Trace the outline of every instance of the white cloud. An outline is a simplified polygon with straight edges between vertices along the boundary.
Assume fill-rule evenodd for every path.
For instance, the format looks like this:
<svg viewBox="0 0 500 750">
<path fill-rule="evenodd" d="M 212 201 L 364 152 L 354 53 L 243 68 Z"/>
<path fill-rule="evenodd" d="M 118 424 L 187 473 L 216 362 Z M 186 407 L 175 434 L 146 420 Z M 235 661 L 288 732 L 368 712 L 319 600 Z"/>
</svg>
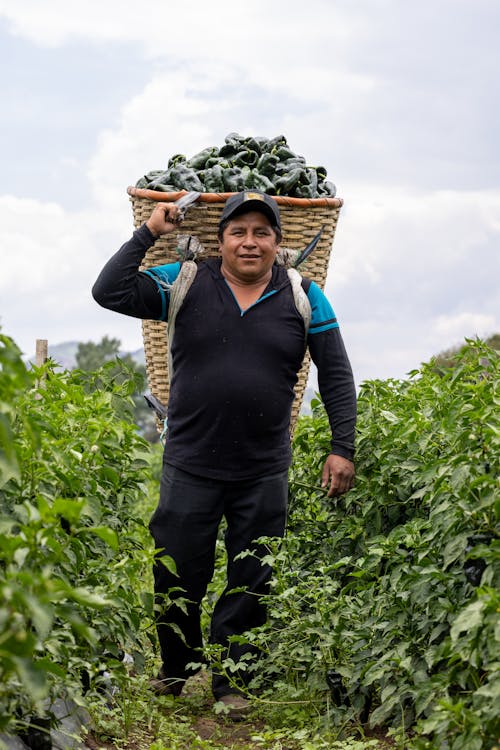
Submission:
<svg viewBox="0 0 500 750">
<path fill-rule="evenodd" d="M 461 0 L 441 0 L 409 6 L 388 0 L 375 3 L 314 0 L 310 3 L 255 1 L 250 8 L 225 0 L 179 5 L 163 2 L 140 6 L 127 0 L 89 1 L 74 8 L 62 0 L 24 0 L 20 4 L 0 0 L 0 15 L 13 33 L 52 49 L 82 41 L 113 54 L 114 44 L 134 44 L 148 83 L 98 132 L 92 132 L 83 109 L 81 119 L 96 146 L 88 164 L 60 154 L 75 181 L 91 187 L 91 205 L 46 203 L 40 190 L 39 200 L 27 201 L 8 195 L 0 199 L 0 239 L 3 256 L 0 282 L 2 327 L 8 334 L 12 328 L 21 346 L 32 351 L 35 325 L 44 326 L 36 335 L 56 343 L 66 340 L 98 340 L 105 334 L 120 338 L 126 348 L 138 348 L 141 340 L 138 322 L 101 310 L 90 297 L 90 287 L 101 266 L 132 231 L 132 213 L 125 189 L 149 169 L 165 167 L 172 153 L 192 154 L 208 145 L 220 145 L 228 131 L 269 136 L 285 133 L 292 148 L 313 163 L 324 165 L 345 201 L 335 239 L 327 288 L 339 316 L 358 381 L 371 377 L 403 376 L 409 369 L 476 330 L 499 330 L 498 237 L 500 230 L 500 190 L 490 189 L 495 163 L 491 91 L 494 68 L 488 62 L 488 25 L 481 27 L 487 43 L 478 47 L 480 20 L 488 18 L 488 3 L 480 0 L 469 14 Z M 106 89 L 95 91 L 95 97 L 107 96 Z M 38 180 L 43 186 L 43 165 Z"/>
<path fill-rule="evenodd" d="M 106 254 L 106 241 L 110 247 L 109 256 L 115 249 L 116 238 L 111 239 L 104 217 L 100 226 L 100 212 L 82 211 L 67 212 L 60 205 L 2 195 L 0 199 L 0 245 L 2 252 L 0 283 L 0 322 L 3 333 L 13 336 L 23 351 L 29 354 L 33 351 L 36 338 L 48 338 L 50 343 L 72 340 L 90 340 L 100 319 L 104 334 L 106 324 L 91 297 L 91 287 L 103 262 L 103 249 Z"/>
<path fill-rule="evenodd" d="M 335 238 L 326 289 L 339 318 L 358 381 L 373 377 L 403 377 L 410 370 L 437 353 L 463 341 L 465 336 L 487 336 L 500 330 L 500 292 L 497 281 L 500 276 L 499 246 L 500 191 L 454 192 L 449 191 L 423 195 L 417 191 L 376 186 L 349 184 L 343 196 L 345 200 Z"/>
<path fill-rule="evenodd" d="M 164 67 L 172 84 L 168 91 L 162 93 L 163 108 L 173 101 L 188 76 L 190 94 L 203 89 L 207 99 L 217 82 L 218 96 L 224 98 L 224 84 L 227 79 L 232 85 L 231 96 L 238 96 L 237 90 L 247 90 L 248 109 L 260 113 L 262 106 L 281 107 L 276 96 L 263 103 L 258 92 L 252 92 L 252 86 L 290 96 L 303 104 L 313 101 L 339 115 L 348 107 L 354 117 L 362 109 L 364 97 L 372 97 L 377 88 L 376 77 L 365 70 L 350 69 L 345 58 L 351 56 L 356 45 L 370 34 L 369 20 L 361 14 L 353 14 L 340 3 L 332 4 L 322 0 L 312 0 L 306 13 L 300 0 L 269 3 L 265 0 L 257 0 L 251 5 L 239 6 L 230 0 L 214 0 L 210 3 L 154 3 L 145 7 L 129 0 L 91 0 L 72 9 L 64 0 L 26 0 L 16 5 L 0 0 L 0 14 L 10 22 L 10 31 L 43 46 L 57 47 L 83 40 L 92 44 L 139 44 L 151 66 L 151 77 L 155 78 L 158 67 Z M 302 105 L 300 112 L 304 116 L 309 109 Z M 212 100 L 218 110 L 220 102 Z"/>
<path fill-rule="evenodd" d="M 72 278 L 76 285 L 92 256 L 92 229 L 89 230 L 88 215 L 84 212 L 67 213 L 58 204 L 18 198 L 11 196 L 1 196 L 0 201 L 0 245 L 3 249 L 0 288 L 3 300 L 9 294 L 18 299 L 21 305 L 31 305 L 50 289 L 53 294 L 64 299 L 67 279 Z"/>
<path fill-rule="evenodd" d="M 480 45 L 477 29 L 480 19 L 489 20 L 489 5 L 483 0 L 476 2 L 473 14 L 447 0 L 403 6 L 393 0 L 376 3 L 364 0 L 354 5 L 341 1 L 311 0 L 306 9 L 298 0 L 268 3 L 264 0 L 241 6 L 229 0 L 171 5 L 164 2 L 141 6 L 129 0 L 89 1 L 73 9 L 60 0 L 26 0 L 15 4 L 0 0 L 0 12 L 16 33 L 43 45 L 65 46 L 77 39 L 112 50 L 114 44 L 133 44 L 143 50 L 144 64 L 151 67 L 151 84 L 134 100 L 140 117 L 132 134 L 123 127 L 123 151 L 129 154 L 123 164 L 131 164 L 131 155 L 141 147 L 155 165 L 158 161 L 154 146 L 162 134 L 170 146 L 178 140 L 182 152 L 193 142 L 204 146 L 204 135 L 249 127 L 247 131 L 270 136 L 284 131 L 298 151 L 309 154 L 312 162 L 327 162 L 334 181 L 343 182 L 345 177 L 435 188 L 469 184 L 482 187 L 475 179 L 480 164 L 485 185 L 492 185 L 491 153 L 495 137 L 487 137 L 476 113 L 491 110 L 487 121 L 494 122 L 495 99 L 490 96 L 492 81 L 488 76 L 489 44 Z M 202 105 L 195 126 L 193 104 Z M 218 130 L 223 114 L 227 125 Z"/>
<path fill-rule="evenodd" d="M 378 185 L 368 186 L 354 183 L 345 185 L 344 199 L 345 204 L 342 210 L 334 246 L 335 275 L 339 283 L 348 283 L 366 277 L 372 285 L 380 285 L 386 293 L 397 288 L 403 296 L 417 284 L 426 283 L 428 289 L 434 289 L 435 279 L 445 296 L 448 289 L 459 288 L 461 281 L 472 282 L 471 274 L 485 275 L 493 283 L 500 269 L 497 249 L 500 230 L 500 191 L 440 191 L 424 194 L 418 191 L 396 186 Z"/>
<path fill-rule="evenodd" d="M 145 173 L 153 169 L 166 169 L 169 157 L 180 152 L 192 155 L 211 141 L 212 134 L 210 124 L 214 107 L 209 95 L 190 91 L 194 79 L 184 74 L 165 73 L 155 75 L 145 89 L 125 106 L 121 115 L 119 127 L 115 130 L 107 130 L 100 134 L 96 151 L 90 163 L 89 176 L 95 195 L 101 199 L 121 185 L 125 187 L 133 183 Z M 230 106 L 229 102 L 217 101 L 218 117 Z"/>
<path fill-rule="evenodd" d="M 311 0 L 307 13 L 299 0 L 269 3 L 264 0 L 256 0 L 250 5 L 239 6 L 230 0 L 213 0 L 209 3 L 194 2 L 181 4 L 154 2 L 144 6 L 130 0 L 90 0 L 73 8 L 64 0 L 25 0 L 21 3 L 12 4 L 5 0 L 0 0 L 0 13 L 10 22 L 12 31 L 42 45 L 53 46 L 60 45 L 77 37 L 98 41 L 142 42 L 152 57 L 163 57 L 169 53 L 187 60 L 200 57 L 224 59 L 237 63 L 243 60 L 258 64 L 257 50 L 267 48 L 270 60 L 278 47 L 288 60 L 296 57 L 297 49 L 294 45 L 299 41 L 301 49 L 315 49 L 316 54 L 330 56 L 332 44 L 347 43 L 354 29 L 367 28 L 366 20 L 344 10 L 342 3 L 333 5 L 323 0 Z M 320 22 L 319 13 L 323 14 L 324 23 Z"/>
<path fill-rule="evenodd" d="M 434 323 L 434 331 L 441 337 L 445 337 L 451 342 L 462 339 L 477 336 L 481 338 L 491 335 L 499 331 L 499 321 L 495 319 L 494 315 L 486 315 L 469 312 L 465 312 L 455 315 L 442 315 L 438 316 Z"/>
</svg>

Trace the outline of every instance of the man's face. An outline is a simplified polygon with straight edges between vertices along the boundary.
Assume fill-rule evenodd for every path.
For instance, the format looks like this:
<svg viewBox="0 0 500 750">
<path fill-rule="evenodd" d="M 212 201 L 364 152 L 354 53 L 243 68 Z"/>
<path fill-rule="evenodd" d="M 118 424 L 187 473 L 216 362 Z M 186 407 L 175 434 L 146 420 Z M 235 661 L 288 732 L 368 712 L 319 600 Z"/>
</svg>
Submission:
<svg viewBox="0 0 500 750">
<path fill-rule="evenodd" d="M 258 211 L 250 211 L 230 220 L 224 231 L 219 247 L 222 258 L 222 269 L 236 280 L 245 283 L 251 283 L 263 280 L 268 276 L 276 257 L 279 247 L 276 235 L 267 216 Z"/>
</svg>

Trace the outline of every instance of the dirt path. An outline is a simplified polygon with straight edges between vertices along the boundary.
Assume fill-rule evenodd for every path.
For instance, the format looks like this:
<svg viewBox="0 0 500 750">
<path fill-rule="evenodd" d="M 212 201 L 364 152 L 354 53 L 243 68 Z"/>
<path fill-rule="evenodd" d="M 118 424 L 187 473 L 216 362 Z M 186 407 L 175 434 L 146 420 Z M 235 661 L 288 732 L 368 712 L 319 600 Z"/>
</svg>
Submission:
<svg viewBox="0 0 500 750">
<path fill-rule="evenodd" d="M 142 727 L 136 723 L 126 739 L 113 740 L 92 734 L 87 737 L 85 743 L 90 750 L 148 750 L 153 743 L 157 743 L 158 750 L 199 750 L 251 750 L 251 748 L 289 750 L 301 750 L 302 743 L 286 736 L 286 727 L 276 730 L 279 740 L 258 716 L 256 712 L 244 721 L 235 722 L 230 720 L 223 714 L 216 714 L 207 673 L 201 673 L 187 682 L 181 698 L 157 698 L 148 708 L 157 721 L 147 723 L 147 716 Z M 376 737 L 378 745 L 366 745 L 366 750 L 392 750 L 395 746 L 394 742 L 381 735 L 372 735 L 372 743 Z M 151 728 L 152 723 L 159 725 L 157 731 Z M 353 748 L 352 744 L 346 742 L 346 747 Z M 335 749 L 340 746 L 335 742 Z"/>
</svg>

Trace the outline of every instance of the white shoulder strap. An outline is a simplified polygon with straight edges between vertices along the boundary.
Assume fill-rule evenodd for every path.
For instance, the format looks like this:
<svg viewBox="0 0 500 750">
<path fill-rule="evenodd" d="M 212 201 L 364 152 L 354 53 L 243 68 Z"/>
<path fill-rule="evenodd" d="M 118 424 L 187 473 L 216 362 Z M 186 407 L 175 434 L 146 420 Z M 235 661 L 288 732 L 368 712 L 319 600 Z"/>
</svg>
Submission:
<svg viewBox="0 0 500 750">
<path fill-rule="evenodd" d="M 167 332 L 168 354 L 168 361 L 169 381 L 171 382 L 173 375 L 173 369 L 171 355 L 171 343 L 173 339 L 177 314 L 192 283 L 197 273 L 197 263 L 191 259 L 182 263 L 179 274 L 171 286 L 168 311 Z"/>
<path fill-rule="evenodd" d="M 310 325 L 312 314 L 311 306 L 307 295 L 302 286 L 302 278 L 299 272 L 294 268 L 289 268 L 287 271 L 292 288 L 295 304 L 304 321 L 306 336 Z"/>
<path fill-rule="evenodd" d="M 168 312 L 167 334 L 168 340 L 168 358 L 169 380 L 171 381 L 173 374 L 173 370 L 170 347 L 173 339 L 177 314 L 192 283 L 197 273 L 197 263 L 191 260 L 183 262 L 178 276 L 172 285 L 170 292 L 170 296 Z M 302 277 L 296 269 L 288 267 L 287 271 L 290 281 L 296 307 L 303 319 L 306 333 L 306 337 L 310 325 L 312 314 L 311 306 L 307 295 L 302 286 Z"/>
</svg>

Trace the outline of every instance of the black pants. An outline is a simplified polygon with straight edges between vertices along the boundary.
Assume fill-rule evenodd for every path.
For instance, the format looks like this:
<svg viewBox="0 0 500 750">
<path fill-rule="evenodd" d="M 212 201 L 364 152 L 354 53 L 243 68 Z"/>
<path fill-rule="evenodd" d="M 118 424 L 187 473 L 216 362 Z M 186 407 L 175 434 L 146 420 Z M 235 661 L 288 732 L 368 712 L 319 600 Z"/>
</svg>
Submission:
<svg viewBox="0 0 500 750">
<path fill-rule="evenodd" d="M 178 576 L 173 575 L 160 561 L 154 567 L 155 592 L 159 600 L 173 587 L 180 587 L 184 591 L 171 595 L 190 599 L 185 611 L 174 605 L 167 607 L 156 622 L 165 676 L 184 679 L 194 672 L 187 668 L 188 663 L 201 661 L 202 634 L 200 624 L 200 605 L 213 574 L 216 542 L 219 525 L 224 516 L 227 522 L 225 541 L 227 552 L 227 585 L 214 610 L 211 624 L 210 641 L 227 647 L 227 654 L 237 663 L 243 654 L 252 650 L 248 645 L 228 644 L 228 637 L 264 624 L 267 612 L 259 597 L 267 591 L 272 569 L 251 555 L 234 561 L 237 554 L 247 549 L 255 550 L 260 558 L 267 552 L 252 542 L 262 536 L 283 536 L 286 520 L 288 485 L 287 471 L 244 481 L 221 481 L 195 476 L 164 463 L 159 504 L 152 517 L 149 527 L 157 548 L 173 558 L 176 564 Z M 226 678 L 213 672 L 212 689 L 216 699 L 232 691 Z M 249 680 L 243 670 L 235 676 L 244 683 Z M 244 592 L 227 593 L 238 587 L 246 587 Z M 175 630 L 175 625 L 183 633 L 186 644 Z"/>
</svg>

